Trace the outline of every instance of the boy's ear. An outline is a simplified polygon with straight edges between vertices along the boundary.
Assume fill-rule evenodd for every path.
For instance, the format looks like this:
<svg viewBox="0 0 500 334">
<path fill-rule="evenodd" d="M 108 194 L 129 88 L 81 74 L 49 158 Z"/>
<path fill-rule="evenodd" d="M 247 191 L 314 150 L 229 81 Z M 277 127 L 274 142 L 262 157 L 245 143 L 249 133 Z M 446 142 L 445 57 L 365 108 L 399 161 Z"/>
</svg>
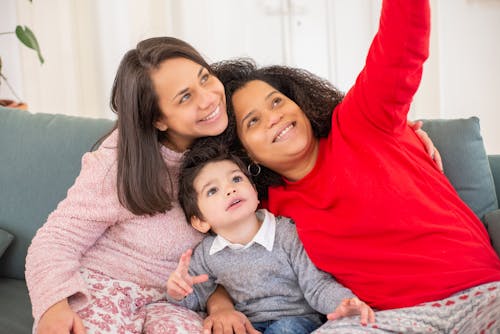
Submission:
<svg viewBox="0 0 500 334">
<path fill-rule="evenodd" d="M 205 233 L 207 233 L 211 228 L 211 226 L 206 222 L 195 216 L 192 216 L 190 220 L 190 222 L 193 227 L 194 228 L 200 232 Z"/>
</svg>

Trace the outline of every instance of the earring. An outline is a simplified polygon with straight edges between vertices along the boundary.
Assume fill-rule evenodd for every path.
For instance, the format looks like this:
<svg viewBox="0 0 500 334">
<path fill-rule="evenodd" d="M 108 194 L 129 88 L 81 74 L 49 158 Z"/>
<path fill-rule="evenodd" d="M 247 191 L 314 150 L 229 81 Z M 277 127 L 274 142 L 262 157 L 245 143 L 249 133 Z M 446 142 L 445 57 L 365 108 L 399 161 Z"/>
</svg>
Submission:
<svg viewBox="0 0 500 334">
<path fill-rule="evenodd" d="M 251 162 L 247 167 L 247 169 L 250 175 L 253 176 L 258 176 L 261 172 L 261 168 L 259 164 L 254 162 Z"/>
</svg>

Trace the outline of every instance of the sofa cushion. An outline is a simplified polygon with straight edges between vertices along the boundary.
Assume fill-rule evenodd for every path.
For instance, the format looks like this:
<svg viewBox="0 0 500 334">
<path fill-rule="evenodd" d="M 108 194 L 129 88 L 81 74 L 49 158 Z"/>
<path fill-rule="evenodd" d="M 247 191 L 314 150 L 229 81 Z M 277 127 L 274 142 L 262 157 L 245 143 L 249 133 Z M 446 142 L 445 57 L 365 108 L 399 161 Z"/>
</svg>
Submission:
<svg viewBox="0 0 500 334">
<path fill-rule="evenodd" d="M 478 117 L 473 117 L 466 119 L 447 119 L 423 120 L 423 128 L 429 135 L 442 156 L 444 171 L 461 198 L 465 201 L 480 219 L 487 213 L 493 210 L 498 209 L 498 205 L 494 183 L 488 159 L 480 132 L 480 125 Z"/>
<path fill-rule="evenodd" d="M 13 235 L 6 231 L 0 228 L 0 258 L 1 258 L 3 254 L 12 241 L 13 239 Z"/>
<path fill-rule="evenodd" d="M 489 155 L 488 157 L 490 166 L 493 176 L 496 192 L 497 199 L 499 203 L 499 209 L 500 207 L 500 154 L 495 154 L 493 155 Z"/>
<path fill-rule="evenodd" d="M 492 246 L 500 257 L 500 210 L 495 210 L 488 213 L 484 216 L 484 222 L 491 240 Z"/>
<path fill-rule="evenodd" d="M 27 249 L 36 231 L 45 221 L 48 215 L 65 196 L 68 188 L 72 185 L 81 168 L 81 156 L 92 148 L 93 144 L 113 126 L 113 120 L 96 119 L 50 114 L 33 114 L 26 111 L 4 108 L 0 108 L 0 227 L 6 229 L 15 236 L 15 240 L 0 259 L 0 277 L 23 279 Z"/>
<path fill-rule="evenodd" d="M 25 282 L 21 280 L 0 278 L 0 295 L 2 300 L 0 303 L 0 333 L 19 334 L 28 334 L 32 332 L 33 318 L 31 312 L 31 306 L 28 291 Z"/>
</svg>

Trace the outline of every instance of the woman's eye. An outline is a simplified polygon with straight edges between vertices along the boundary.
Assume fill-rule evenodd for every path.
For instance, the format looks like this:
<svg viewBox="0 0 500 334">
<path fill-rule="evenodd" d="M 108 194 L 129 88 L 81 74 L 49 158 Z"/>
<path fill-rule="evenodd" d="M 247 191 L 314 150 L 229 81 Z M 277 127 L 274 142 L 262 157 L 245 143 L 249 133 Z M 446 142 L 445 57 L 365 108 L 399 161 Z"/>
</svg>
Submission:
<svg viewBox="0 0 500 334">
<path fill-rule="evenodd" d="M 274 107 L 280 104 L 282 100 L 282 98 L 281 97 L 277 97 L 273 99 L 272 102 L 272 107 Z"/>
<path fill-rule="evenodd" d="M 258 121 L 258 118 L 256 117 L 254 117 L 250 119 L 249 120 L 247 123 L 247 128 L 254 126 Z"/>
<path fill-rule="evenodd" d="M 208 189 L 207 193 L 207 197 L 213 196 L 213 195 L 217 193 L 217 188 L 213 187 L 213 188 Z"/>
<path fill-rule="evenodd" d="M 242 176 L 234 176 L 232 179 L 233 183 L 238 183 L 243 181 L 243 180 Z"/>
<path fill-rule="evenodd" d="M 208 80 L 210 76 L 210 74 L 209 73 L 205 73 L 204 76 L 203 74 L 200 80 L 201 84 L 203 84 L 208 81 Z"/>
<path fill-rule="evenodd" d="M 191 95 L 190 93 L 187 93 L 183 95 L 180 100 L 180 103 L 184 103 L 186 101 L 190 99 Z"/>
</svg>

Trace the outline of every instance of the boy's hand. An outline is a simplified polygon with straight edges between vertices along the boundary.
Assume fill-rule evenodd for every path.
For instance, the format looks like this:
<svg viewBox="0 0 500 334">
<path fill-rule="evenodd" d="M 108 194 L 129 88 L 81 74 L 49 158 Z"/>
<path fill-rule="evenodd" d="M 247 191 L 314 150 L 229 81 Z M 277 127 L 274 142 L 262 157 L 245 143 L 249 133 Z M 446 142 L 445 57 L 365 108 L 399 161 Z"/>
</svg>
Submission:
<svg viewBox="0 0 500 334">
<path fill-rule="evenodd" d="M 328 320 L 334 320 L 349 316 L 360 314 L 361 322 L 362 325 L 367 325 L 368 322 L 372 324 L 375 320 L 375 315 L 373 309 L 365 303 L 358 299 L 357 297 L 352 298 L 344 299 L 341 303 L 335 310 L 335 311 L 327 315 Z"/>
<path fill-rule="evenodd" d="M 196 276 L 189 275 L 188 271 L 191 257 L 192 253 L 192 249 L 189 249 L 182 254 L 178 265 L 176 269 L 169 277 L 167 284 L 167 294 L 171 297 L 177 300 L 180 300 L 184 298 L 188 295 L 193 292 L 192 285 L 204 282 L 208 280 L 208 275 L 204 274 Z"/>
</svg>

